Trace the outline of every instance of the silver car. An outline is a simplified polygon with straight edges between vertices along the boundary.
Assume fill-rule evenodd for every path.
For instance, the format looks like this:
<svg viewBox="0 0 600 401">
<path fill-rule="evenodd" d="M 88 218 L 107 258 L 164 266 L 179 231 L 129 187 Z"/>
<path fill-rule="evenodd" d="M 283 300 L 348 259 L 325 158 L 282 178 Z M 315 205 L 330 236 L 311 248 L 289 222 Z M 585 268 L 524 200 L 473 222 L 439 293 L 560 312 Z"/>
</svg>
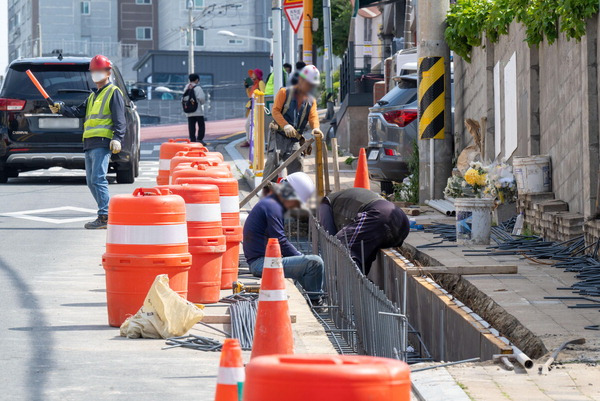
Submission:
<svg viewBox="0 0 600 401">
<path fill-rule="evenodd" d="M 381 190 L 387 193 L 393 193 L 393 182 L 400 182 L 409 175 L 407 161 L 412 153 L 413 141 L 417 139 L 418 122 L 417 99 L 417 74 L 401 76 L 397 86 L 391 90 L 371 108 L 368 117 L 368 129 L 369 141 L 367 153 L 369 171 L 371 179 L 381 182 Z"/>
</svg>

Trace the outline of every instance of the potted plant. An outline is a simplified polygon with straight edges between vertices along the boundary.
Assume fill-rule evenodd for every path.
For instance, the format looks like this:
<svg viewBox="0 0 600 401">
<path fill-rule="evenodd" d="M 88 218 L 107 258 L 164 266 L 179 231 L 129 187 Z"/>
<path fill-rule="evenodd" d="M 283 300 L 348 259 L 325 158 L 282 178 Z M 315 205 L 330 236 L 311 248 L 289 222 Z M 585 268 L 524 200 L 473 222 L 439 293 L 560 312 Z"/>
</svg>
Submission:
<svg viewBox="0 0 600 401">
<path fill-rule="evenodd" d="M 464 244 L 489 244 L 490 240 L 491 226 L 491 216 L 495 201 L 486 190 L 488 186 L 488 169 L 483 166 L 481 162 L 471 162 L 469 169 L 465 172 L 464 177 L 460 177 L 454 176 L 449 179 L 445 192 L 446 196 L 450 196 L 455 198 L 454 204 L 456 211 L 456 224 L 457 242 Z"/>
<path fill-rule="evenodd" d="M 494 222 L 501 223 L 511 218 L 517 214 L 516 211 L 517 186 L 512 166 L 503 161 L 495 163 L 488 167 L 487 182 L 485 192 L 495 199 L 495 207 L 493 212 Z"/>
</svg>

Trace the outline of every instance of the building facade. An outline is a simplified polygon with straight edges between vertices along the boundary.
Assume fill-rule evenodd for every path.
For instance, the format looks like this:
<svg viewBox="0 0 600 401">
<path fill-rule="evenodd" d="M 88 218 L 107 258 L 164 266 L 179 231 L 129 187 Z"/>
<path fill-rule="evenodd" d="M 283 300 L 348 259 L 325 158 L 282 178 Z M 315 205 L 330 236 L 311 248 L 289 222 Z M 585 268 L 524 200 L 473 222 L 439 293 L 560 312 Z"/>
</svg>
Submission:
<svg viewBox="0 0 600 401">
<path fill-rule="evenodd" d="M 206 118 L 212 120 L 244 117 L 245 113 L 244 105 L 247 101 L 243 80 L 247 75 L 247 70 L 251 68 L 259 68 L 265 71 L 265 78 L 269 68 L 269 52 L 236 52 L 195 52 L 195 61 L 200 77 L 200 83 L 207 96 L 207 102 L 204 109 Z M 138 85 L 146 89 L 148 93 L 148 99 L 136 103 L 138 110 L 144 121 L 149 117 L 153 118 L 152 123 L 173 124 L 184 122 L 186 118 L 183 113 L 180 99 L 181 93 L 187 81 L 187 51 L 149 51 L 135 66 L 138 76 Z"/>
<path fill-rule="evenodd" d="M 125 43 L 119 41 L 119 5 L 117 0 L 64 0 L 59 2 L 48 0 L 8 0 L 9 59 L 13 60 L 22 57 L 46 56 L 60 53 L 64 55 L 81 56 L 106 55 L 120 68 L 126 80 L 131 81 L 136 79 L 132 67 L 138 57 L 137 42 Z"/>
<path fill-rule="evenodd" d="M 242 1 L 226 0 L 191 0 L 194 6 L 193 14 L 194 22 L 194 37 L 195 49 L 199 51 L 234 52 L 269 52 L 270 48 L 268 43 L 239 37 L 229 37 L 220 35 L 218 31 L 225 30 L 239 35 L 271 38 L 271 2 L 262 0 L 246 0 Z M 179 51 L 188 49 L 188 39 L 187 28 L 189 24 L 189 11 L 188 4 L 190 0 L 153 0 L 158 2 L 159 23 L 158 36 L 158 45 L 161 50 L 168 50 Z"/>
<path fill-rule="evenodd" d="M 158 27 L 159 21 L 158 6 L 159 0 L 118 0 L 118 39 L 122 44 L 133 45 L 137 48 L 137 58 L 142 57 L 147 51 L 151 50 L 158 49 Z"/>
</svg>

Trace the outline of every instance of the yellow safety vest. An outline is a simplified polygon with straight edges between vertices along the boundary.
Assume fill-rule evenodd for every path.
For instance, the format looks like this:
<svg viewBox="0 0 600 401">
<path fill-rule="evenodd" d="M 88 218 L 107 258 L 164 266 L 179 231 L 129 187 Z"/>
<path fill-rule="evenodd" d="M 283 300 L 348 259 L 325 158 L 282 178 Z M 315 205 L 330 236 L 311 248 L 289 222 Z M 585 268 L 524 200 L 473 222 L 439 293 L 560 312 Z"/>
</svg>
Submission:
<svg viewBox="0 0 600 401">
<path fill-rule="evenodd" d="M 115 90 L 121 90 L 116 86 L 110 83 L 100 93 L 91 93 L 87 100 L 86 113 L 84 127 L 83 139 L 94 137 L 104 137 L 112 139 L 114 134 L 112 117 L 110 107 L 110 101 Z"/>
</svg>

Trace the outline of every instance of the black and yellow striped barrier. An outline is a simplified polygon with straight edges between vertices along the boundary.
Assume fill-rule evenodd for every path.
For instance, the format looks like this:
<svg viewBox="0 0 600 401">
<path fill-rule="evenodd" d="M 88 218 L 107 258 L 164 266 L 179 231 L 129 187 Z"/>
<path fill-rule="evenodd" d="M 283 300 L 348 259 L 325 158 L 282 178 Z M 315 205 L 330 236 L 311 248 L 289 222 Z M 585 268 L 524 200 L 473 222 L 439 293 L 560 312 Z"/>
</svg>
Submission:
<svg viewBox="0 0 600 401">
<path fill-rule="evenodd" d="M 444 139 L 445 123 L 445 69 L 443 57 L 424 57 L 419 59 L 418 68 L 419 88 L 418 86 L 419 136 L 420 139 Z"/>
</svg>

